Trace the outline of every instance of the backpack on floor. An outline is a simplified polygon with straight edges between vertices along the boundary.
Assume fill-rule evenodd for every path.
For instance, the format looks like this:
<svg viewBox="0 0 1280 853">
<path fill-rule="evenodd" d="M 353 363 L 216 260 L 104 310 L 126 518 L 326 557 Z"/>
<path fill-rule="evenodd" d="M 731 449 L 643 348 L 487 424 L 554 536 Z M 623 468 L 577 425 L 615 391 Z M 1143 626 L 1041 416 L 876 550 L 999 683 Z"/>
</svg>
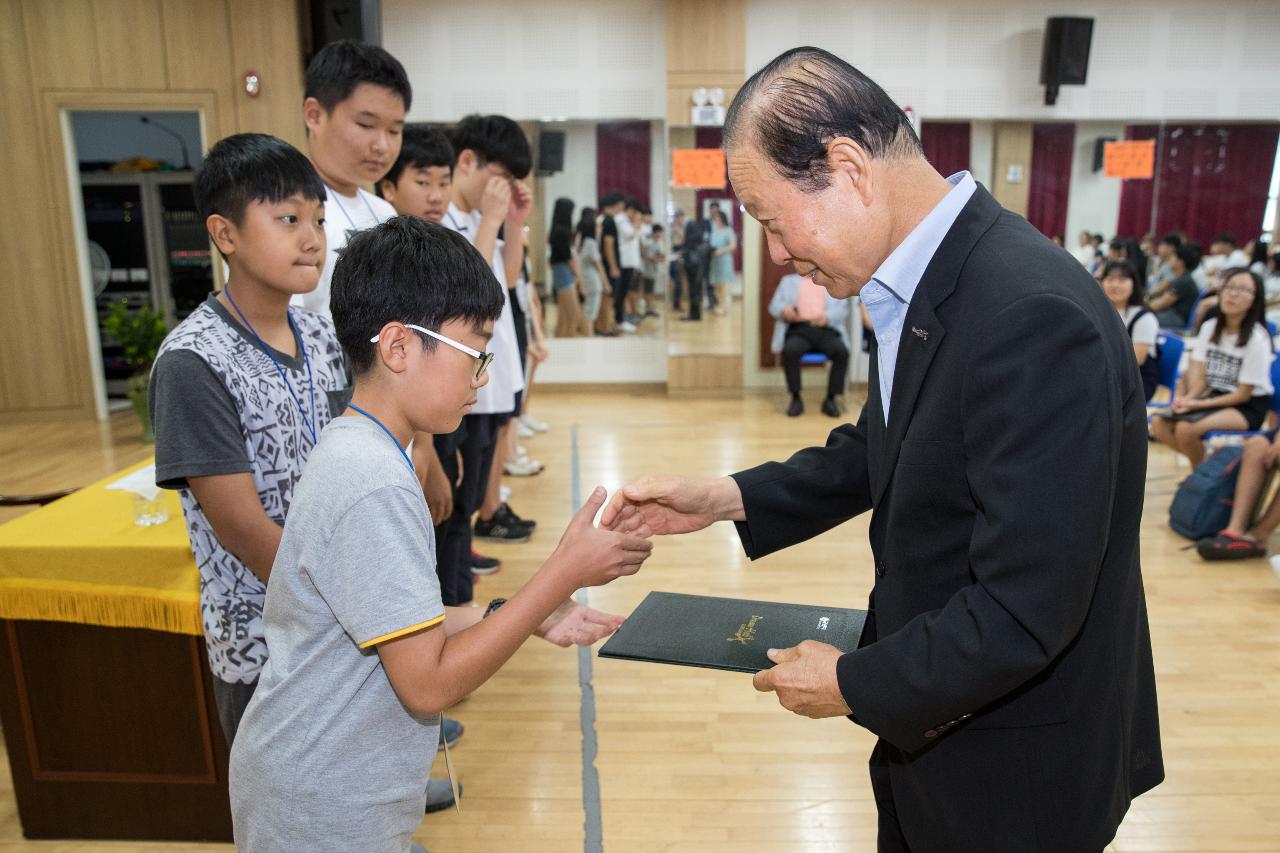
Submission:
<svg viewBox="0 0 1280 853">
<path fill-rule="evenodd" d="M 1232 511 L 1235 487 L 1243 448 L 1239 446 L 1225 446 L 1216 450 L 1196 467 L 1192 474 L 1179 484 L 1170 507 L 1170 526 L 1174 531 L 1194 541 L 1215 535 L 1228 525 Z"/>
</svg>

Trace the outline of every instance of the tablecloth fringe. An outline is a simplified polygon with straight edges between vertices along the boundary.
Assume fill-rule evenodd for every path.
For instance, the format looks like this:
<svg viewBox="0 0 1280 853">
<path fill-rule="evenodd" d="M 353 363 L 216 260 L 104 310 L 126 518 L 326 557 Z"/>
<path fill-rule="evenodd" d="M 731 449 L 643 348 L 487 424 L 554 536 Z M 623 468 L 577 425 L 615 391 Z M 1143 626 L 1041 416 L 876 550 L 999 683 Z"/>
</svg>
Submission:
<svg viewBox="0 0 1280 853">
<path fill-rule="evenodd" d="M 58 621 L 114 627 L 137 628 L 200 636 L 203 632 L 200 606 L 189 601 L 157 599 L 154 595 L 68 583 L 47 582 L 35 587 L 28 584 L 9 586 L 0 581 L 0 619 Z"/>
</svg>

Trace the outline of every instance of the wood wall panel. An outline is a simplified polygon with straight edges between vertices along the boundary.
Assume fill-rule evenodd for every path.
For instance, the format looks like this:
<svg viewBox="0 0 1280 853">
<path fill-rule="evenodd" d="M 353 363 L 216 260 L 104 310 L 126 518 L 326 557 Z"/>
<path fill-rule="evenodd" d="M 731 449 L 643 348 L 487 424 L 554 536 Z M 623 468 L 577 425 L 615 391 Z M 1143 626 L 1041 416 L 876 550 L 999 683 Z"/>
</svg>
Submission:
<svg viewBox="0 0 1280 853">
<path fill-rule="evenodd" d="M 726 91 L 726 105 L 746 77 L 746 0 L 669 0 L 666 4 L 667 88 L 667 122 L 677 126 L 690 124 L 692 102 L 690 96 L 694 88 L 718 86 Z"/>
<path fill-rule="evenodd" d="M 1003 206 L 1013 212 L 1025 217 L 1028 207 L 1033 131 L 1032 123 L 1026 122 L 999 122 L 994 125 L 994 166 L 991 184 L 992 195 Z M 1010 166 L 1022 166 L 1021 182 L 1011 183 L 1008 179 Z"/>
<path fill-rule="evenodd" d="M 30 63 L 30 83 L 39 88 L 89 88 L 97 86 L 101 75 L 98 65 L 98 53 L 94 25 L 93 0 L 60 0 L 52 4 L 42 0 L 21 0 L 23 25 L 26 36 L 25 54 Z"/>
<path fill-rule="evenodd" d="M 62 137 L 64 109 L 173 109 L 201 111 L 204 123 L 204 146 L 238 130 L 272 132 L 299 146 L 304 144 L 301 117 L 303 65 L 297 0 L 254 3 L 249 0 L 0 0 L 0 141 L 7 156 L 0 173 L 0 190 L 21 213 L 21 227 L 0 228 L 0 317 L 7 321 L 0 343 L 0 415 L 56 410 L 83 416 L 96 415 L 94 376 L 97 360 L 90 347 L 75 236 L 72 185 L 67 174 L 67 141 Z M 265 81 L 262 97 L 252 100 L 241 89 L 240 73 L 251 66 Z"/>
<path fill-rule="evenodd" d="M 302 56 L 299 17 L 295 0 L 264 4 L 258 0 L 230 0 L 231 41 L 237 124 L 239 132 L 258 132 L 275 134 L 305 151 L 305 138 L 302 114 L 304 66 Z M 243 91 L 242 78 L 245 70 L 256 70 L 262 77 L 262 90 L 258 97 L 250 98 Z"/>
<path fill-rule="evenodd" d="M 161 4 L 159 0 L 93 0 L 93 21 L 98 61 L 99 77 L 93 84 L 94 88 L 162 90 L 168 87 Z"/>
</svg>

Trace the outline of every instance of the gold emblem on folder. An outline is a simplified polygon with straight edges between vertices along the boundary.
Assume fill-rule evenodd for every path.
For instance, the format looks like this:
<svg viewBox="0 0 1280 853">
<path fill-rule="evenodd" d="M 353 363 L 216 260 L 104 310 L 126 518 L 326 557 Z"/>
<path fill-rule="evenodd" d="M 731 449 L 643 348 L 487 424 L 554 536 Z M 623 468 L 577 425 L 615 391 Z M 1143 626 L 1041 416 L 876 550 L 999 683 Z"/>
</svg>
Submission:
<svg viewBox="0 0 1280 853">
<path fill-rule="evenodd" d="M 741 625 L 733 637 L 726 638 L 730 642 L 738 642 L 745 646 L 755 638 L 757 623 L 764 617 L 757 615 L 753 615 L 748 622 Z"/>
</svg>

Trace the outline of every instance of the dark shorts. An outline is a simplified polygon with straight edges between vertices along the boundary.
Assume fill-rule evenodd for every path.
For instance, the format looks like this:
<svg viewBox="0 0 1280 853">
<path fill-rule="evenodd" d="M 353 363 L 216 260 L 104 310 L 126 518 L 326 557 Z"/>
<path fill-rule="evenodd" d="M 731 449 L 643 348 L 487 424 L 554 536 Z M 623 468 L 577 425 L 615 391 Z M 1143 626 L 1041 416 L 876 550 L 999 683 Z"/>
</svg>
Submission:
<svg viewBox="0 0 1280 853">
<path fill-rule="evenodd" d="M 228 747 L 232 745 L 236 732 L 247 707 L 256 689 L 258 683 L 256 679 L 250 683 L 228 683 L 213 675 L 212 685 L 215 702 Z"/>
<path fill-rule="evenodd" d="M 1169 417 L 1169 420 L 1194 422 L 1201 420 L 1223 409 L 1233 409 L 1239 412 L 1244 418 L 1247 424 L 1246 429 L 1250 431 L 1257 431 L 1261 429 L 1271 405 L 1272 395 L 1253 396 L 1247 403 L 1235 406 L 1200 409 L 1189 413 Z M 1212 394 L 1210 398 L 1221 396 L 1228 392 L 1218 392 Z"/>
</svg>

